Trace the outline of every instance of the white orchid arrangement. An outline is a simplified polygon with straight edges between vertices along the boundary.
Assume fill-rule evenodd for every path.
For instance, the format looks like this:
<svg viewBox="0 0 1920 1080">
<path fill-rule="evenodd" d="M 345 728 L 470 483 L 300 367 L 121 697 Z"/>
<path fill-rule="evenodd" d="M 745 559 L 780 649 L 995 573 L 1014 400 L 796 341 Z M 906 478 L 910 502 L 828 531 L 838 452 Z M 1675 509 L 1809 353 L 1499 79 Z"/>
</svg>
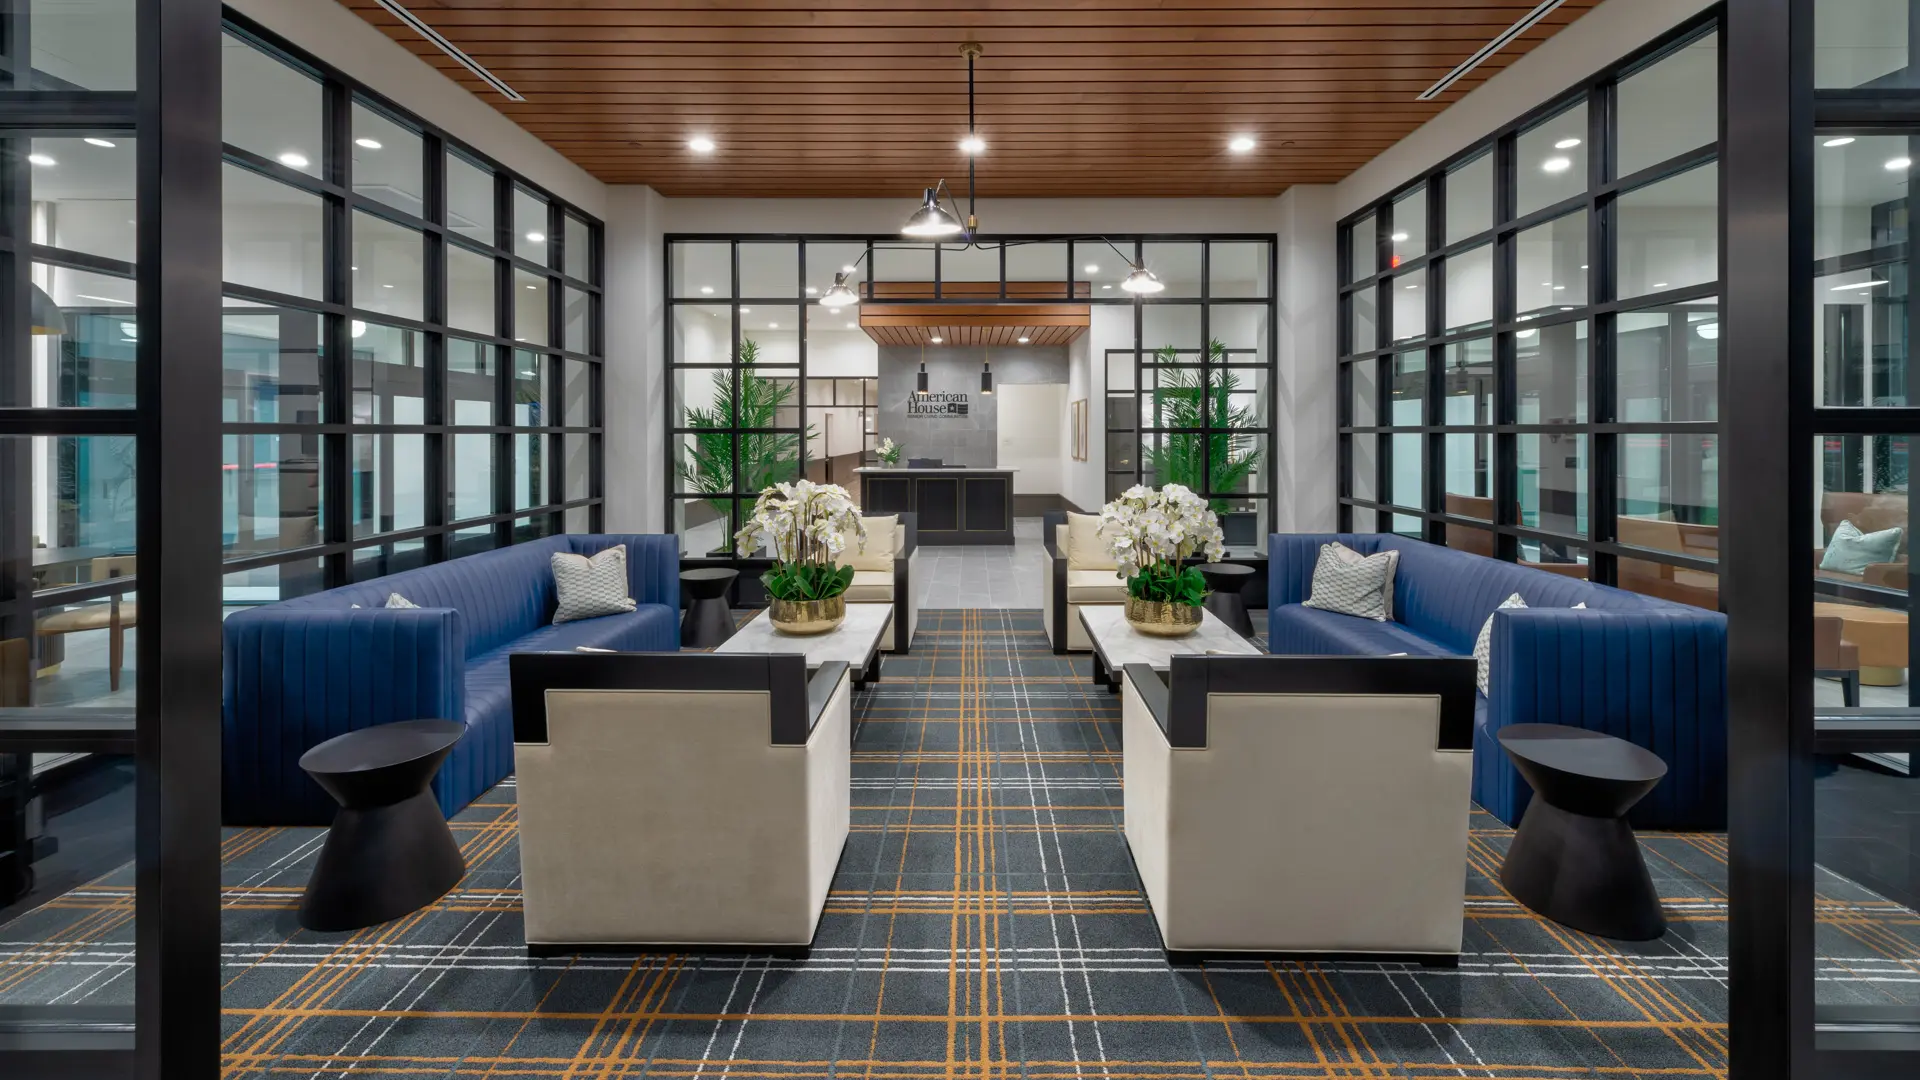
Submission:
<svg viewBox="0 0 1920 1080">
<path fill-rule="evenodd" d="M 1198 605 L 1204 601 L 1207 589 L 1203 576 L 1185 560 L 1198 556 L 1211 563 L 1224 557 L 1224 535 L 1208 502 L 1180 484 L 1169 484 L 1157 490 L 1138 484 L 1101 508 L 1101 530 L 1117 563 L 1119 575 L 1128 579 L 1129 595 L 1140 600 Z"/>
<path fill-rule="evenodd" d="M 771 596 L 784 601 L 803 602 L 829 599 L 843 594 L 853 579 L 853 567 L 836 565 L 835 558 L 852 542 L 865 549 L 866 535 L 860 514 L 849 493 L 841 486 L 800 481 L 772 486 L 760 493 L 748 522 L 736 533 L 736 550 L 745 553 L 771 547 L 777 563 L 762 579 Z"/>
<path fill-rule="evenodd" d="M 892 438 L 888 437 L 880 443 L 876 449 L 876 455 L 886 466 L 893 467 L 897 465 L 903 449 L 897 445 Z"/>
</svg>

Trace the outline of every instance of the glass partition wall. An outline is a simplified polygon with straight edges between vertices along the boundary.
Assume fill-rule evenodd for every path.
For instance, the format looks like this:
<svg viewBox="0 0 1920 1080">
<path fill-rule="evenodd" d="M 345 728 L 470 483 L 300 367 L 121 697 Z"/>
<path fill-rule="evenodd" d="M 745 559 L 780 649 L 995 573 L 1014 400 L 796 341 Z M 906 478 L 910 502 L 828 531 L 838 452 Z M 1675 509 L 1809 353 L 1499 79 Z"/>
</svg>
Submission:
<svg viewBox="0 0 1920 1080">
<path fill-rule="evenodd" d="M 1390 531 L 1709 608 L 1718 608 L 1719 168 L 1719 30 L 1714 17 L 1696 21 L 1342 221 L 1339 239 L 1341 528 Z"/>
<path fill-rule="evenodd" d="M 601 521 L 601 268 L 599 222 L 248 24 L 234 22 L 223 39 L 224 236 L 222 529 L 225 554 L 224 600 L 230 605 L 269 602 L 552 533 L 597 531 Z"/>
<path fill-rule="evenodd" d="M 669 395 L 668 400 L 667 520 L 683 540 L 684 558 L 733 561 L 732 538 L 761 488 L 798 477 L 844 484 L 859 497 L 854 468 L 875 464 L 881 401 L 879 342 L 862 329 L 857 307 L 832 312 L 813 301 L 845 271 L 853 288 L 888 305 L 921 306 L 1056 302 L 1087 304 L 1092 313 L 1085 372 L 1070 394 L 1086 400 L 1086 451 L 1108 499 L 1135 483 L 1182 483 L 1210 497 L 1236 550 L 1263 551 L 1273 493 L 1273 251 L 1270 237 L 987 237 L 974 247 L 866 236 L 686 236 L 667 237 Z M 1120 289 L 1130 268 L 1106 240 L 1153 271 L 1168 287 L 1159 294 L 1138 298 Z"/>
</svg>

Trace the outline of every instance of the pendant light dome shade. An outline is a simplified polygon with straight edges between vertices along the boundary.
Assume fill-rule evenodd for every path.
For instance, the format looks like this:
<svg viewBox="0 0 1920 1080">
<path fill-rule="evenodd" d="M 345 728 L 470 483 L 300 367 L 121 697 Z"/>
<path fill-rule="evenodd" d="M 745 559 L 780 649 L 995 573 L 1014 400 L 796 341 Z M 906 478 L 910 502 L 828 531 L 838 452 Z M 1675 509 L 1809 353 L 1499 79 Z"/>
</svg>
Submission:
<svg viewBox="0 0 1920 1080">
<path fill-rule="evenodd" d="M 964 226 L 951 214 L 939 204 L 936 188 L 926 188 L 924 194 L 923 205 L 910 216 L 900 230 L 904 236 L 923 238 L 935 238 L 955 235 L 964 231 Z"/>
<path fill-rule="evenodd" d="M 1165 284 L 1143 265 L 1135 265 L 1120 287 L 1125 291 L 1136 294 L 1146 294 L 1159 293 L 1165 289 Z"/>
<path fill-rule="evenodd" d="M 35 335 L 66 335 L 67 329 L 64 312 L 51 296 L 36 284 L 30 286 L 30 305 L 31 333 Z"/>
<path fill-rule="evenodd" d="M 842 272 L 836 274 L 833 284 L 820 298 L 820 305 L 833 309 L 855 306 L 859 303 L 859 298 L 855 291 L 847 284 L 848 273 Z"/>
</svg>

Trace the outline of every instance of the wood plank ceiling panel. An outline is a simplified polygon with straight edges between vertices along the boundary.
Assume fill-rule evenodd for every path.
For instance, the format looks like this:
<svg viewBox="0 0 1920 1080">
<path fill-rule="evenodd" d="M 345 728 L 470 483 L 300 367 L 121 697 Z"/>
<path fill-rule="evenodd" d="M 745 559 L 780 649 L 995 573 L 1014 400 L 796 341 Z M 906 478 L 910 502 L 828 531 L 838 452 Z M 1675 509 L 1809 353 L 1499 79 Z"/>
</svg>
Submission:
<svg viewBox="0 0 1920 1080">
<path fill-rule="evenodd" d="M 978 131 L 989 147 L 979 162 L 979 197 L 1129 196 L 1271 196 L 1293 184 L 1337 181 L 1601 1 L 1570 0 L 1432 103 L 1416 95 L 1535 6 L 1538 0 L 961 0 L 936 6 L 907 0 L 411 0 L 409 9 L 528 99 L 513 103 L 370 0 L 341 0 L 404 46 L 608 183 L 648 184 L 668 196 L 905 197 L 943 176 L 965 198 L 966 64 L 957 47 L 970 37 L 986 47 L 976 72 Z M 1258 142 L 1249 154 L 1228 153 L 1227 140 L 1245 133 Z M 686 144 L 696 134 L 714 139 L 716 151 L 697 155 Z"/>
</svg>

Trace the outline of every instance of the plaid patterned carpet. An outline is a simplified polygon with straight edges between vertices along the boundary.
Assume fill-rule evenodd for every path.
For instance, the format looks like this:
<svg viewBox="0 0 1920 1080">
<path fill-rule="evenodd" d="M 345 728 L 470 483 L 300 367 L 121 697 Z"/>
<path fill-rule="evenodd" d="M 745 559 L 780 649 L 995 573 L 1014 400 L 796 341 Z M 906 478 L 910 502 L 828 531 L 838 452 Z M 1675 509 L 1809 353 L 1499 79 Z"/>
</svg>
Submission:
<svg viewBox="0 0 1920 1080">
<path fill-rule="evenodd" d="M 812 954 L 802 961 L 756 955 L 526 958 L 521 940 L 513 782 L 504 783 L 454 822 L 471 871 L 455 892 L 415 916 L 347 936 L 299 930 L 293 910 L 324 833 L 316 829 L 231 830 L 226 839 L 225 1051 L 228 1076 L 597 1078 L 667 1076 L 1154 1080 L 1463 1075 L 1511 1078 L 1725 1074 L 1724 838 L 1710 834 L 1642 837 L 1674 927 L 1664 939 L 1642 946 L 1596 939 L 1544 922 L 1512 903 L 1496 882 L 1509 831 L 1474 813 L 1465 957 L 1457 972 L 1377 963 L 1167 965 L 1121 836 L 1117 699 L 1089 685 L 1084 657 L 1057 658 L 1046 648 L 1037 611 L 927 611 L 912 656 L 886 660 L 884 682 L 857 697 L 853 830 Z M 131 871 L 109 877 L 0 930 L 0 1001 L 109 1003 L 131 999 Z M 1920 1001 L 1920 919 L 1846 882 L 1823 875 L 1820 944 L 1827 957 L 1821 1000 Z"/>
</svg>

